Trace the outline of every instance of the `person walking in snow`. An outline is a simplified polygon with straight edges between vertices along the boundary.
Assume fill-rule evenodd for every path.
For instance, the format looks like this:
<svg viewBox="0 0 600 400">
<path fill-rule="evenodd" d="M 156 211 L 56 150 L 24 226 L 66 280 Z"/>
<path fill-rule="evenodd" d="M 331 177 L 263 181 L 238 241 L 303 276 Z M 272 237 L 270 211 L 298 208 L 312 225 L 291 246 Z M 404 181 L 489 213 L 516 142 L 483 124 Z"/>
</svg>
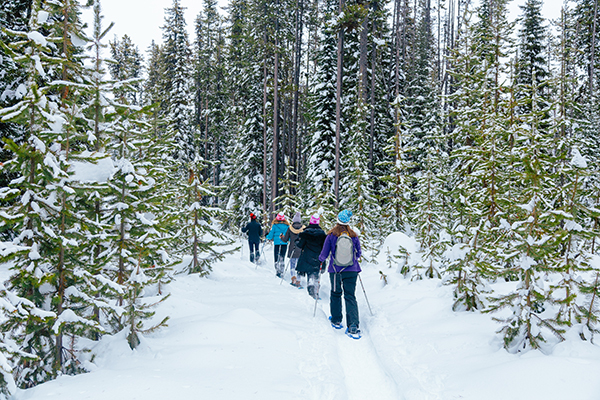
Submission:
<svg viewBox="0 0 600 400">
<path fill-rule="evenodd" d="M 296 268 L 297 273 L 302 276 L 307 275 L 307 290 L 310 296 L 316 299 L 318 298 L 319 275 L 322 270 L 322 262 L 318 259 L 327 235 L 320 226 L 320 217 L 317 215 L 312 215 L 309 221 L 309 225 L 299 234 L 297 241 L 297 246 L 302 250 Z"/>
<path fill-rule="evenodd" d="M 358 260 L 361 256 L 360 242 L 357 233 L 352 230 L 349 225 L 352 215 L 351 210 L 343 210 L 338 214 L 337 223 L 328 233 L 319 258 L 322 263 L 330 258 L 328 270 L 330 274 L 331 287 L 330 302 L 331 324 L 338 329 L 342 328 L 342 294 L 344 295 L 346 314 L 347 333 L 354 338 L 360 337 L 358 307 L 355 293 L 358 274 L 361 270 Z"/>
<path fill-rule="evenodd" d="M 251 220 L 246 226 L 242 228 L 242 232 L 247 232 L 250 251 L 250 261 L 254 263 L 258 263 L 260 256 L 259 247 L 261 239 L 263 233 L 262 228 L 259 222 L 258 222 L 255 214 L 251 213 L 250 216 Z"/>
<path fill-rule="evenodd" d="M 287 255 L 289 259 L 291 279 L 291 284 L 297 287 L 301 287 L 300 281 L 296 275 L 296 266 L 301 253 L 302 249 L 297 246 L 296 241 L 299 235 L 305 227 L 301 222 L 301 216 L 300 212 L 297 212 L 292 220 L 292 225 L 289 226 L 284 236 L 283 234 L 282 240 L 289 243 Z"/>
<path fill-rule="evenodd" d="M 289 225 L 284 214 L 280 212 L 273 221 L 269 232 L 266 238 L 274 242 L 274 261 L 277 277 L 281 278 L 283 274 L 285 262 L 285 256 L 287 248 L 287 241 L 283 241 L 282 238 L 286 232 Z"/>
</svg>

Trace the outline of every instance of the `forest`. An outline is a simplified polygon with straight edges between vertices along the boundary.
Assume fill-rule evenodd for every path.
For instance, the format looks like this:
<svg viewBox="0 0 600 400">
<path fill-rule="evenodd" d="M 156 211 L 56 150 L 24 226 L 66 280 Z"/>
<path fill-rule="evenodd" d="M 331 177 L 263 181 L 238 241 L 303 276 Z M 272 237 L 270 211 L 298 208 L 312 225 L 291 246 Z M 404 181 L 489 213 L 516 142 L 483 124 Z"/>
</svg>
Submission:
<svg viewBox="0 0 600 400">
<path fill-rule="evenodd" d="M 215 261 L 222 259 L 252 211 L 267 228 L 276 213 L 318 215 L 328 228 L 340 209 L 350 209 L 364 245 L 365 263 L 383 251 L 406 279 L 438 279 L 454 288 L 454 310 L 490 313 L 498 322 L 506 350 L 512 353 L 540 348 L 547 340 L 564 340 L 567 330 L 576 329 L 581 339 L 593 341 L 599 330 L 600 264 L 596 242 L 600 235 L 600 122 L 597 0 L 565 1 L 559 20 L 544 19 L 541 0 L 526 0 L 516 21 L 508 20 L 508 0 L 273 0 L 231 0 L 223 14 L 214 0 L 203 0 L 203 11 L 195 17 L 193 38 L 188 35 L 184 9 L 178 0 L 165 10 L 162 42 L 141 50 L 127 35 L 109 40 L 112 24 L 103 18 L 101 0 L 4 0 L 0 13 L 0 128 L 3 144 L 0 153 L 0 263 L 11 266 L 11 279 L 0 284 L 0 397 L 64 375 L 85 372 L 90 343 L 125 329 L 132 350 L 141 336 L 166 326 L 168 318 L 150 323 L 154 308 L 169 296 L 162 288 L 175 278 L 171 268 L 184 262 L 186 272 L 207 275 Z M 419 242 L 422 262 L 409 265 L 406 249 L 382 249 L 383 240 L 393 232 L 404 232 Z M 79 179 L 78 172 L 90 165 L 111 170 L 104 179 Z M 515 290 L 504 293 L 490 291 L 490 282 L 516 282 Z M 93 26 L 83 24 L 81 13 L 84 7 L 93 9 Z"/>
</svg>

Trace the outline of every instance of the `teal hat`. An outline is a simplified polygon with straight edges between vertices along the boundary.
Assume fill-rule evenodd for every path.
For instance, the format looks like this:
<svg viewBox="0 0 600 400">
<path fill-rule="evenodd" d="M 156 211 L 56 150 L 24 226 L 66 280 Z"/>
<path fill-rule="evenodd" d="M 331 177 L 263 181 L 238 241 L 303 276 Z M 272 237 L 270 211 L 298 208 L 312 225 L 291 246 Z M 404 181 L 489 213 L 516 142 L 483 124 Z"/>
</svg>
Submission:
<svg viewBox="0 0 600 400">
<path fill-rule="evenodd" d="M 351 211 L 347 209 L 345 209 L 338 214 L 338 218 L 337 219 L 339 223 L 344 225 L 348 225 L 351 219 L 352 215 L 353 215 Z"/>
</svg>

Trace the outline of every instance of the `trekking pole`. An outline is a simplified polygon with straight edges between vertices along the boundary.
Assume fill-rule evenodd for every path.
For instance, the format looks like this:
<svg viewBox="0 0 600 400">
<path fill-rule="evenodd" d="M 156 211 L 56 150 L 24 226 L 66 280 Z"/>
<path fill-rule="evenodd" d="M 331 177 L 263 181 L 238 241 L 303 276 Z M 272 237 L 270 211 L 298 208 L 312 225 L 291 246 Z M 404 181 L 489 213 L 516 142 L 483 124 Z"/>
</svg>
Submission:
<svg viewBox="0 0 600 400">
<path fill-rule="evenodd" d="M 290 263 L 291 258 L 288 258 L 288 262 L 285 265 L 283 273 L 281 278 L 280 285 L 281 285 L 284 279 L 285 274 Z"/>
<path fill-rule="evenodd" d="M 320 274 L 319 274 L 317 282 L 317 288 L 315 298 L 315 302 L 313 314 L 313 319 L 316 315 L 317 303 L 318 303 L 320 287 Z"/>
<path fill-rule="evenodd" d="M 256 261 L 256 265 L 255 270 L 257 270 L 259 262 L 260 259 L 262 262 L 263 257 L 265 241 L 263 241 L 262 244 L 259 254 L 259 260 L 254 260 Z"/>
<path fill-rule="evenodd" d="M 358 275 L 361 285 L 363 291 L 368 307 L 372 317 L 373 316 L 375 315 L 373 313 L 371 307 L 369 303 L 367 295 L 362 281 L 362 278 Z"/>
</svg>

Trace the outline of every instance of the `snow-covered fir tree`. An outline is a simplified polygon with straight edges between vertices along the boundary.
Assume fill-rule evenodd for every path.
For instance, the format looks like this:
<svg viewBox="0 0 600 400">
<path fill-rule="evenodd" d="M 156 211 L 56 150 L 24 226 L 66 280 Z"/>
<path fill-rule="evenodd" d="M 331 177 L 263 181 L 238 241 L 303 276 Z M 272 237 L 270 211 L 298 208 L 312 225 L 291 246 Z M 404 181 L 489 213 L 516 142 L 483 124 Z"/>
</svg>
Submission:
<svg viewBox="0 0 600 400">
<path fill-rule="evenodd" d="M 15 63 L 1 44 L 0 47 L 0 108 L 8 107 L 14 104 L 24 95 L 23 91 L 25 86 L 26 76 L 25 71 L 19 63 Z M 28 15 L 30 15 L 32 0 L 11 0 L 4 3 L 0 10 L 0 26 L 8 30 L 25 31 L 28 23 Z M 23 141 L 24 137 L 24 126 L 0 120 L 0 137 L 10 139 L 19 143 Z M 0 186 L 5 187 L 14 176 L 8 175 L 7 169 L 0 172 Z M 8 44 L 18 38 L 8 35 L 3 28 L 0 32 L 0 43 Z M 10 152 L 0 147 L 0 162 L 4 162 L 11 158 Z M 9 238 L 9 233 L 0 228 L 0 237 L 5 238 Z"/>
<path fill-rule="evenodd" d="M 9 52 L 13 60 L 23 65 L 27 75 L 24 95 L 17 105 L 1 110 L 3 119 L 27 125 L 27 140 L 21 144 L 9 141 L 7 146 L 14 155 L 8 166 L 18 175 L 4 191 L 3 197 L 20 195 L 21 199 L 6 208 L 3 213 L 3 223 L 11 227 L 16 236 L 12 243 L 19 249 L 8 256 L 13 262 L 13 273 L 9 280 L 8 290 L 30 301 L 37 307 L 47 311 L 43 319 L 28 318 L 15 314 L 6 320 L 7 334 L 26 352 L 36 356 L 35 360 L 13 366 L 18 385 L 33 385 L 51 378 L 60 373 L 74 373 L 82 370 L 78 338 L 92 336 L 102 329 L 93 316 L 93 300 L 83 294 L 90 282 L 83 278 L 85 272 L 86 232 L 88 224 L 85 214 L 76 206 L 84 194 L 73 180 L 72 161 L 86 161 L 86 145 L 91 137 L 79 102 L 89 87 L 83 79 L 84 69 L 81 55 L 86 42 L 79 16 L 79 3 L 66 0 L 49 4 L 33 3 L 28 32 L 16 31 L 11 34 L 23 39 L 13 43 Z"/>
<path fill-rule="evenodd" d="M 133 349 L 140 343 L 139 334 L 165 324 L 165 320 L 149 328 L 144 328 L 143 321 L 153 315 L 145 309 L 148 301 L 156 302 L 165 298 L 161 294 L 161 284 L 169 280 L 168 268 L 172 260 L 165 249 L 168 236 L 165 232 L 169 225 L 162 220 L 167 213 L 163 203 L 163 192 L 157 188 L 164 186 L 164 169 L 156 156 L 155 147 L 161 148 L 160 139 L 155 136 L 150 124 L 144 121 L 146 110 L 138 107 L 114 103 L 118 116 L 113 124 L 114 135 L 110 147 L 115 156 L 114 165 L 115 169 L 108 181 L 103 203 L 102 222 L 108 226 L 105 235 L 103 254 L 108 258 L 104 272 L 112 284 L 112 300 L 120 308 L 106 317 L 115 331 L 126 329 L 129 344 Z M 150 301 L 143 297 L 151 297 Z"/>
<path fill-rule="evenodd" d="M 336 202 L 333 184 L 335 173 L 336 80 L 337 76 L 337 33 L 335 26 L 338 3 L 334 1 L 325 1 L 323 13 L 324 27 L 318 32 L 319 48 L 314 54 L 316 71 L 309 86 L 308 96 L 308 116 L 309 138 L 306 146 L 308 154 L 306 158 L 305 175 L 300 193 L 305 200 L 305 207 L 311 214 L 321 210 L 324 221 L 335 222 L 335 206 Z"/>
<path fill-rule="evenodd" d="M 142 95 L 141 86 L 143 59 L 137 48 L 133 43 L 128 35 L 124 35 L 120 41 L 115 38 L 110 44 L 110 52 L 112 57 L 112 61 L 109 65 L 110 74 L 115 81 L 120 82 L 130 81 L 126 85 L 114 88 L 115 96 L 124 100 L 129 104 L 134 105 L 140 105 Z M 119 93 L 122 90 L 127 90 L 124 94 Z"/>
<path fill-rule="evenodd" d="M 195 86 L 195 124 L 198 128 L 199 141 L 198 154 L 205 160 L 214 162 L 206 165 L 208 169 L 202 172 L 205 177 L 210 176 L 213 185 L 220 185 L 221 162 L 224 155 L 224 149 L 227 133 L 225 121 L 227 114 L 227 90 L 226 79 L 227 69 L 225 65 L 225 33 L 222 18 L 217 10 L 217 2 L 213 0 L 205 0 L 202 13 L 197 16 L 195 26 L 196 33 L 194 58 L 195 62 L 194 74 Z M 216 201 L 216 195 L 211 199 Z"/>
<path fill-rule="evenodd" d="M 452 263 L 448 269 L 452 274 L 448 281 L 455 285 L 456 302 L 454 308 L 470 310 L 482 308 L 482 279 L 487 275 L 494 275 L 493 269 L 502 263 L 495 250 L 502 246 L 502 231 L 498 229 L 503 211 L 504 196 L 502 192 L 507 187 L 501 183 L 506 179 L 505 171 L 508 160 L 510 118 L 506 117 L 510 109 L 509 100 L 500 94 L 507 90 L 505 57 L 510 49 L 510 34 L 512 27 L 506 20 L 506 2 L 502 1 L 484 2 L 476 11 L 478 19 L 475 23 L 473 11 L 468 10 L 460 31 L 457 50 L 451 61 L 450 72 L 460 90 L 449 96 L 450 110 L 454 126 L 451 134 L 454 145 L 452 152 L 452 178 L 449 183 L 454 207 L 453 220 L 449 228 L 457 243 L 461 243 L 464 251 L 463 256 Z"/>
<path fill-rule="evenodd" d="M 163 98 L 164 115 L 166 134 L 176 138 L 175 157 L 183 162 L 193 160 L 196 148 L 195 135 L 196 135 L 192 117 L 193 108 L 190 103 L 192 87 L 191 53 L 184 15 L 185 8 L 181 6 L 179 0 L 173 0 L 172 7 L 165 9 L 165 24 L 162 28 L 164 43 L 161 50 L 161 64 L 162 71 L 161 90 L 169 95 Z"/>
</svg>

